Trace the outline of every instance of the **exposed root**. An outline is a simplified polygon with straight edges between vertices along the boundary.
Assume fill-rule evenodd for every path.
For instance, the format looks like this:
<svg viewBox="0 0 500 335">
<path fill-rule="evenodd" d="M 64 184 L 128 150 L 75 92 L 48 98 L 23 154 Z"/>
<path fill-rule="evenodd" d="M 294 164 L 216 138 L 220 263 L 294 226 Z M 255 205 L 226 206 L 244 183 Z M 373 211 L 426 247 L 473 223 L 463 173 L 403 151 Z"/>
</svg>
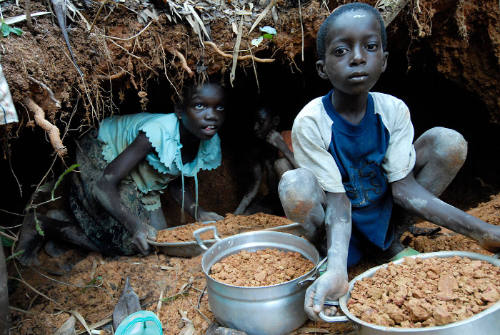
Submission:
<svg viewBox="0 0 500 335">
<path fill-rule="evenodd" d="M 58 128 L 45 119 L 45 113 L 42 108 L 35 103 L 31 98 L 27 97 L 24 101 L 28 108 L 34 115 L 35 123 L 47 132 L 50 142 L 57 154 L 61 157 L 65 156 L 67 154 L 67 150 L 65 146 L 64 146 L 60 137 L 60 132 Z"/>
<path fill-rule="evenodd" d="M 126 74 L 127 74 L 127 71 L 123 70 L 119 71 L 119 72 L 112 75 L 107 76 L 101 75 L 97 76 L 98 79 L 103 80 L 113 80 L 118 79 L 122 77 Z"/>
<path fill-rule="evenodd" d="M 270 63 L 275 61 L 275 59 L 265 59 L 256 57 L 252 55 L 246 55 L 244 56 L 239 56 L 238 55 L 237 60 L 245 60 L 252 59 L 256 62 L 265 63 Z M 218 54 L 226 58 L 228 58 L 232 59 L 234 57 L 230 54 L 228 54 L 219 49 L 217 45 L 215 43 L 208 41 L 204 41 L 204 44 L 209 46 L 213 48 Z"/>
<path fill-rule="evenodd" d="M 178 51 L 177 49 L 173 48 L 168 48 L 168 51 L 178 58 L 179 58 L 180 62 L 181 62 L 181 66 L 188 74 L 191 78 L 194 74 L 194 73 L 189 67 L 187 64 L 187 62 L 183 54 Z"/>
<path fill-rule="evenodd" d="M 40 81 L 30 76 L 28 76 L 29 79 L 37 84 L 46 90 L 49 94 L 50 99 L 55 103 L 56 107 L 60 108 L 61 106 L 61 104 L 59 100 L 55 98 L 55 96 L 53 92 L 47 85 Z"/>
</svg>

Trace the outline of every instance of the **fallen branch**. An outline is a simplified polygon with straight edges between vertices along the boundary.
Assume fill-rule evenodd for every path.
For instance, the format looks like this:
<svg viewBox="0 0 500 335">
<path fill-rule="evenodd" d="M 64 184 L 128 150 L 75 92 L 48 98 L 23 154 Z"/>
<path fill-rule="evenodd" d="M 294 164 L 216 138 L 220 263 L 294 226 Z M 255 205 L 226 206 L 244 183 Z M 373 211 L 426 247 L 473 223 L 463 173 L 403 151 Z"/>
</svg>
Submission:
<svg viewBox="0 0 500 335">
<path fill-rule="evenodd" d="M 28 108 L 34 115 L 35 123 L 47 132 L 51 145 L 59 156 L 62 157 L 66 155 L 67 151 L 66 147 L 64 146 L 60 137 L 60 132 L 58 128 L 45 119 L 45 113 L 42 108 L 35 103 L 31 98 L 27 97 L 24 101 Z"/>
<path fill-rule="evenodd" d="M 270 63 L 275 61 L 275 59 L 265 59 L 256 57 L 252 55 L 245 55 L 243 56 L 239 56 L 238 55 L 237 60 L 245 60 L 252 59 L 256 62 L 265 63 Z M 209 46 L 213 48 L 218 54 L 226 58 L 228 58 L 232 59 L 234 55 L 228 54 L 219 49 L 217 45 L 215 43 L 208 41 L 204 41 L 204 44 Z"/>
</svg>

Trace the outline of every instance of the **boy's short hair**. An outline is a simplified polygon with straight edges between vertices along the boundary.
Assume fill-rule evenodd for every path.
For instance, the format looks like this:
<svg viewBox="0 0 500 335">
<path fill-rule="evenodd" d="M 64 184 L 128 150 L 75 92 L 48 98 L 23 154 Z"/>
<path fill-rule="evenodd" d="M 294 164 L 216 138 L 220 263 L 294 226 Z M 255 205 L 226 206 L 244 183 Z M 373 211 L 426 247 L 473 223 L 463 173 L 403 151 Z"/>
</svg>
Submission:
<svg viewBox="0 0 500 335">
<path fill-rule="evenodd" d="M 329 26 L 341 15 L 346 12 L 360 10 L 365 11 L 373 15 L 378 21 L 380 26 L 380 30 L 382 46 L 383 50 L 385 51 L 387 47 L 387 35 L 385 25 L 382 17 L 380 13 L 377 9 L 366 3 L 354 2 L 337 7 L 324 21 L 321 25 L 317 35 L 317 51 L 319 59 L 324 60 L 326 51 L 325 46 L 325 39 L 327 34 L 329 30 Z"/>
</svg>

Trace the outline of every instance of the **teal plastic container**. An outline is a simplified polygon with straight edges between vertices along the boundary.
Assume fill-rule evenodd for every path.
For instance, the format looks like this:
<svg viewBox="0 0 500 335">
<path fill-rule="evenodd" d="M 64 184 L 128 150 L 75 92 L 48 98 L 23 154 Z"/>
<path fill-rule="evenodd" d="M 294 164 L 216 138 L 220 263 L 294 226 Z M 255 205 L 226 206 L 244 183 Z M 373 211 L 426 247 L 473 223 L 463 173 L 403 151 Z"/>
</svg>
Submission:
<svg viewBox="0 0 500 335">
<path fill-rule="evenodd" d="M 128 316 L 123 320 L 115 331 L 115 335 L 163 335 L 161 322 L 158 318 L 155 313 L 148 311 L 138 311 Z"/>
</svg>

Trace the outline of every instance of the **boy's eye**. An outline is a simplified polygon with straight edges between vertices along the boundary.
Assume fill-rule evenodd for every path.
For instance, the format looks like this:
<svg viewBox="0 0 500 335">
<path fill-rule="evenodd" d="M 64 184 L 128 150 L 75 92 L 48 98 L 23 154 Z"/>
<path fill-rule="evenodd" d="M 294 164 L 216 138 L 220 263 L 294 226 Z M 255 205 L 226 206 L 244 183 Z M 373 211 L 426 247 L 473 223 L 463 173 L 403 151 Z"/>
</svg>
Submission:
<svg viewBox="0 0 500 335">
<path fill-rule="evenodd" d="M 225 107 L 224 109 L 224 106 L 220 105 L 216 107 L 217 112 L 218 111 L 222 111 L 220 112 L 224 111 Z"/>
<path fill-rule="evenodd" d="M 376 43 L 368 43 L 366 47 L 366 49 L 370 51 L 374 51 L 378 49 L 378 44 Z"/>
<path fill-rule="evenodd" d="M 198 103 L 194 105 L 195 109 L 198 110 L 203 110 L 205 107 L 205 105 L 201 103 Z"/>
<path fill-rule="evenodd" d="M 334 55 L 337 56 L 341 56 L 347 53 L 348 51 L 348 49 L 344 47 L 339 47 L 334 50 Z"/>
</svg>

